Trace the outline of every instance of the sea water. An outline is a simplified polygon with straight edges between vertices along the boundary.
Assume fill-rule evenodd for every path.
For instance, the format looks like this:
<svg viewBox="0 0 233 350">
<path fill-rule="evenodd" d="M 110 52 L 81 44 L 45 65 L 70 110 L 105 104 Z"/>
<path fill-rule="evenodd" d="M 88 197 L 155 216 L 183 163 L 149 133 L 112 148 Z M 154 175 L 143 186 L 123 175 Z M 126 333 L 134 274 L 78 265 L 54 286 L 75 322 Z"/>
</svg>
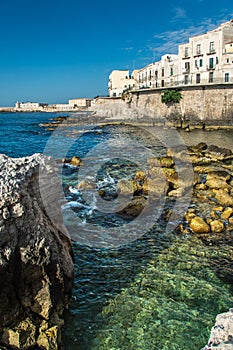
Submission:
<svg viewBox="0 0 233 350">
<path fill-rule="evenodd" d="M 95 235 L 102 229 L 101 241 L 96 245 L 90 240 L 83 244 L 78 237 L 73 245 L 75 256 L 75 282 L 71 306 L 65 314 L 66 323 L 63 332 L 63 340 L 66 350 L 136 350 L 158 349 L 163 350 L 177 350 L 200 349 L 207 343 L 209 332 L 217 314 L 225 311 L 233 305 L 232 282 L 232 246 L 223 242 L 217 246 L 207 245 L 194 237 L 182 237 L 173 232 L 166 234 L 166 224 L 162 216 L 145 232 L 119 246 L 104 246 L 103 241 L 108 239 L 108 233 L 113 228 L 119 232 L 130 223 L 128 219 L 107 211 L 99 211 L 94 195 L 90 191 L 90 198 L 83 198 L 82 193 L 78 186 L 82 178 L 79 177 L 79 168 L 66 164 L 63 168 L 61 176 L 66 202 L 62 207 L 65 222 L 69 221 L 70 208 L 75 225 L 76 218 L 85 227 L 90 224 Z M 73 124 L 69 130 L 64 129 L 54 137 L 54 133 L 42 125 L 59 115 L 58 114 L 36 113 L 1 113 L 0 118 L 0 152 L 13 157 L 21 157 L 40 152 L 59 158 L 75 155 L 84 159 L 83 169 L 88 168 L 88 173 L 84 173 L 83 179 L 89 176 L 89 180 L 95 183 L 96 191 L 104 190 L 108 195 L 105 199 L 110 208 L 117 192 L 118 181 L 122 178 L 131 178 L 137 169 L 140 162 L 143 163 L 144 151 L 143 147 L 157 157 L 165 154 L 166 147 L 158 134 L 155 142 L 153 135 L 140 128 L 122 126 L 108 126 L 101 128 L 97 125 L 77 127 Z M 233 149 L 233 132 L 219 131 L 210 132 L 198 131 L 181 134 L 184 144 L 194 144 L 204 141 Z M 172 200 L 163 203 L 165 209 L 173 208 L 174 204 Z M 95 165 L 103 158 L 100 169 Z M 130 148 L 130 138 L 134 139 Z M 97 169 L 96 175 L 93 169 Z"/>
</svg>

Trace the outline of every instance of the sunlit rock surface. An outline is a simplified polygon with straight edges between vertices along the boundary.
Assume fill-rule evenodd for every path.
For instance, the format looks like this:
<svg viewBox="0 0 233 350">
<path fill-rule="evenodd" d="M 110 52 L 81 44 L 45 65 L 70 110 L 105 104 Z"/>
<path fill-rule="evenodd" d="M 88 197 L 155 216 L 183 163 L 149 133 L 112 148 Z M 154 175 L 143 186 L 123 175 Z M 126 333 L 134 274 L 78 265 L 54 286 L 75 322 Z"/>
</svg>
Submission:
<svg viewBox="0 0 233 350">
<path fill-rule="evenodd" d="M 229 350 L 233 349 L 233 309 L 230 309 L 229 312 L 223 313 L 224 314 L 219 314 L 216 318 L 216 322 L 213 328 L 212 327 L 210 338 L 208 344 L 203 350 Z"/>
<path fill-rule="evenodd" d="M 59 349 L 61 326 L 63 325 L 62 314 L 69 302 L 73 283 L 73 261 L 70 241 L 64 230 L 59 202 L 60 195 L 59 190 L 59 182 L 50 160 L 42 155 L 37 154 L 26 158 L 13 159 L 3 155 L 0 156 L 0 284 L 0 349 L 11 347 L 22 350 L 43 348 L 48 350 Z M 57 220 L 56 224 L 52 223 L 41 198 L 41 189 L 39 183 L 39 177 L 44 177 L 43 190 L 47 197 L 47 209 L 50 208 Z"/>
</svg>

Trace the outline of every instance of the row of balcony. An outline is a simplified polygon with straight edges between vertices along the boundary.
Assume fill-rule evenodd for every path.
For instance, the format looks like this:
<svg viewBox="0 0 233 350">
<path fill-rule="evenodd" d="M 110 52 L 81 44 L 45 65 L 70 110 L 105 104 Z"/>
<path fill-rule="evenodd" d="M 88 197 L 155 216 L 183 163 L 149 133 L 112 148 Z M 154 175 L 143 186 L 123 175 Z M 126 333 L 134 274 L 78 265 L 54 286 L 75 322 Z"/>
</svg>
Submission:
<svg viewBox="0 0 233 350">
<path fill-rule="evenodd" d="M 193 56 L 193 57 L 200 56 L 205 55 L 203 54 L 209 55 L 214 54 L 217 52 L 215 51 L 217 50 L 213 49 L 205 53 L 200 51 L 195 52 L 197 53 L 192 54 L 188 52 L 185 52 L 183 58 L 186 59 L 187 59 Z"/>
<path fill-rule="evenodd" d="M 161 81 L 154 83 L 149 86 L 141 84 L 139 84 L 139 88 L 140 89 L 145 89 L 168 88 L 185 86 L 189 85 L 196 86 L 200 85 L 219 84 L 233 84 L 233 77 L 221 78 L 215 78 L 211 76 L 209 79 L 201 79 L 201 77 L 196 78 L 192 79 L 188 78 L 182 80 L 176 81 L 171 82 Z M 136 86 L 134 90 L 138 89 Z"/>
</svg>

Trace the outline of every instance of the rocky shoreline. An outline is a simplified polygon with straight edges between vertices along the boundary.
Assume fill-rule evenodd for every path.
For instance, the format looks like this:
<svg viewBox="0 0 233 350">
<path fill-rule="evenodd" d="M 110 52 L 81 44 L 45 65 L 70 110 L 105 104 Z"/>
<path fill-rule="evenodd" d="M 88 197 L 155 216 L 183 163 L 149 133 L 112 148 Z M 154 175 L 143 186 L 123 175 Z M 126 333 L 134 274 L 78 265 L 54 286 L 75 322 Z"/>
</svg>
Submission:
<svg viewBox="0 0 233 350">
<path fill-rule="evenodd" d="M 91 111 L 84 114 L 83 113 L 81 118 L 79 113 L 76 114 L 51 118 L 50 121 L 42 124 L 48 131 L 54 131 L 58 126 L 65 129 L 74 126 L 79 126 L 96 125 L 100 126 L 111 125 L 128 125 L 146 127 L 154 126 L 159 127 L 173 127 L 178 129 L 182 129 L 188 132 L 199 129 L 200 130 L 214 131 L 215 130 L 233 130 L 233 125 L 229 123 L 224 123 L 221 121 L 212 121 L 204 123 L 200 121 L 198 122 L 185 121 L 175 120 L 169 120 L 156 118 L 145 115 L 145 116 L 138 118 L 134 118 L 134 115 L 130 117 L 128 114 L 130 110 L 126 109 L 127 114 L 127 118 L 120 115 L 120 114 L 115 117 L 111 117 L 111 108 L 109 111 L 109 117 L 106 113 L 105 109 L 100 113 L 97 111 Z"/>
<path fill-rule="evenodd" d="M 118 193 L 127 196 L 132 193 L 133 198 L 130 204 L 118 214 L 127 217 L 137 217 L 144 208 L 146 202 L 151 195 L 159 197 L 164 195 L 174 200 L 191 197 L 190 203 L 183 217 L 174 208 L 166 210 L 163 218 L 168 222 L 173 218 L 176 234 L 188 239 L 191 237 L 199 239 L 206 246 L 216 246 L 220 245 L 232 247 L 233 242 L 233 152 L 229 149 L 223 148 L 213 145 L 209 146 L 204 142 L 185 148 L 168 149 L 164 157 L 146 159 L 149 166 L 147 172 L 138 170 L 132 179 L 118 182 Z M 212 329 L 210 340 L 204 350 L 219 349 L 223 350 L 232 349 L 233 345 L 232 336 L 232 309 L 228 313 L 217 315 L 216 325 Z M 229 250 L 229 255 L 223 263 L 224 267 L 220 268 L 218 259 L 212 266 L 217 276 L 226 282 L 232 284 L 233 280 L 232 267 L 233 257 Z M 95 190 L 95 182 L 83 181 L 76 186 L 80 190 Z M 66 161 L 78 166 L 82 166 L 82 160 L 77 157 Z M 98 194 L 104 198 L 109 198 L 109 194 L 101 189 Z M 176 226 L 175 219 L 180 223 Z M 100 340 L 102 347 L 105 342 Z M 205 254 L 203 250 L 200 254 Z M 190 173 L 190 164 L 192 169 Z"/>
<path fill-rule="evenodd" d="M 0 188 L 1 192 L 0 211 L 0 281 L 1 285 L 0 322 L 0 349 L 18 349 L 26 350 L 39 348 L 49 350 L 61 349 L 62 312 L 68 307 L 72 291 L 74 270 L 70 238 L 65 234 L 59 202 L 60 197 L 58 180 L 54 166 L 47 157 L 37 154 L 30 157 L 15 159 L 0 155 Z M 165 195 L 174 199 L 182 198 L 191 193 L 192 198 L 188 209 L 182 218 L 172 209 L 165 212 L 164 221 L 176 218 L 180 221 L 175 230 L 178 235 L 199 237 L 206 245 L 214 245 L 223 242 L 232 246 L 233 218 L 233 151 L 203 143 L 184 149 L 169 149 L 164 157 L 147 159 L 149 167 L 148 173 L 139 170 L 131 180 L 120 182 L 118 187 L 121 194 L 128 195 L 133 188 L 133 202 L 118 215 L 135 217 L 143 208 L 148 195 L 158 196 Z M 232 309 L 227 314 L 219 315 L 205 350 L 220 349 L 230 349 L 232 345 Z M 39 176 L 44 176 L 48 181 L 45 190 L 52 208 L 56 211 L 57 223 L 52 223 L 46 211 L 41 196 Z M 233 279 L 230 268 L 220 272 L 220 277 L 232 283 Z M 70 160 L 64 160 L 76 166 L 82 166 L 82 160 L 75 156 Z M 79 189 L 93 188 L 94 184 L 84 183 L 79 184 Z M 102 189 L 99 195 L 104 198 L 106 194 Z M 192 164 L 193 173 L 188 171 L 189 164 Z M 178 171 L 177 164 L 182 164 L 182 170 Z"/>
<path fill-rule="evenodd" d="M 60 195 L 58 191 L 58 180 L 55 169 L 50 160 L 42 155 L 36 154 L 30 157 L 15 159 L 0 155 L 0 189 L 1 193 L 0 210 L 0 282 L 1 286 L 0 293 L 0 349 L 18 349 L 23 350 L 39 348 L 49 350 L 61 349 L 61 330 L 63 323 L 62 316 L 64 309 L 68 307 L 71 296 L 73 283 L 73 263 L 71 242 L 62 229 L 62 217 L 59 203 Z M 46 188 L 47 198 L 57 215 L 57 224 L 52 223 L 46 211 L 41 196 L 41 190 L 39 182 L 39 176 L 45 177 L 47 183 Z"/>
</svg>

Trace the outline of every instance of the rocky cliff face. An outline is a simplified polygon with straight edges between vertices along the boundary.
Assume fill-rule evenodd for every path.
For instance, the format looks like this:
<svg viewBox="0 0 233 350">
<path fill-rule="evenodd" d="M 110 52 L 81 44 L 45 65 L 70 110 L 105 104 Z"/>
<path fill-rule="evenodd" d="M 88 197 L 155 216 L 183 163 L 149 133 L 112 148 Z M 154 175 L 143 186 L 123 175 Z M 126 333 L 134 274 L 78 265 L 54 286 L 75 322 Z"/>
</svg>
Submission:
<svg viewBox="0 0 233 350">
<path fill-rule="evenodd" d="M 233 309 L 230 309 L 229 312 L 224 313 L 217 316 L 216 318 L 216 322 L 214 326 L 211 331 L 211 332 L 210 338 L 207 346 L 201 350 L 232 350 L 233 348 Z"/>
<path fill-rule="evenodd" d="M 4 155 L 0 155 L 0 348 L 29 349 L 44 349 L 51 350 L 60 348 L 60 332 L 63 322 L 61 317 L 64 310 L 68 305 L 73 283 L 73 264 L 70 240 L 62 228 L 62 217 L 59 202 L 60 195 L 58 181 L 53 167 L 48 164 L 48 158 L 38 154 L 33 156 L 19 159 L 12 159 Z M 50 181 L 44 181 L 45 189 L 50 206 L 57 218 L 57 224 L 52 223 L 45 209 L 41 196 L 39 181 L 39 175 Z"/>
</svg>

